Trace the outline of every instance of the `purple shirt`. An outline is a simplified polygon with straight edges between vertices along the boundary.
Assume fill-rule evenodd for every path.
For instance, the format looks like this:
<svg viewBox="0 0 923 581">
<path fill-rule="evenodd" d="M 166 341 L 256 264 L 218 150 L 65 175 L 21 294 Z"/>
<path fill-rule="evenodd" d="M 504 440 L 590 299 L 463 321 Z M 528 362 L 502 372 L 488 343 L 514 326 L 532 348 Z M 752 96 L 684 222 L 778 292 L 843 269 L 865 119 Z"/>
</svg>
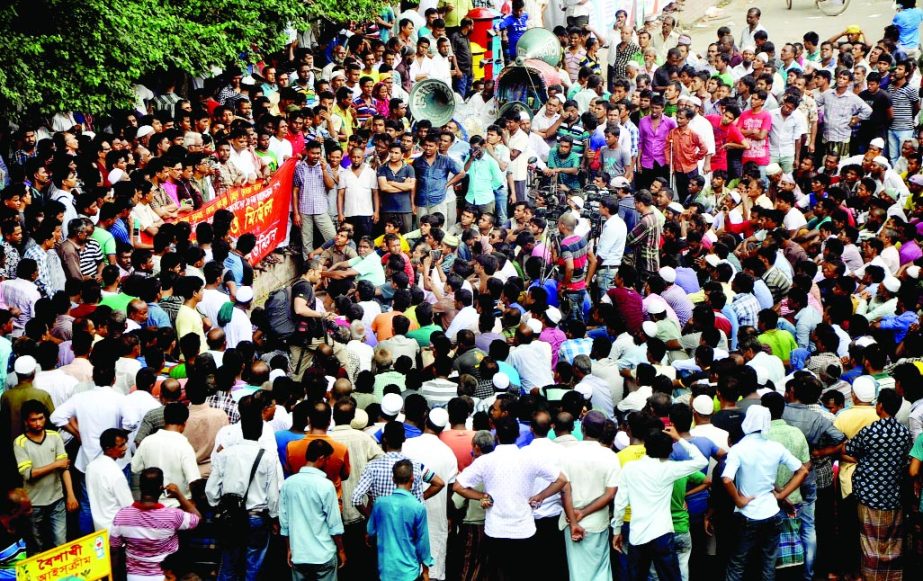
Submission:
<svg viewBox="0 0 923 581">
<path fill-rule="evenodd" d="M 662 165 L 666 165 L 666 139 L 669 132 L 676 127 L 676 121 L 662 114 L 658 128 L 654 129 L 650 116 L 643 117 L 640 121 L 639 128 L 639 137 L 641 164 L 643 168 L 652 169 L 655 163 Z"/>
<path fill-rule="evenodd" d="M 899 263 L 902 265 L 912 262 L 921 257 L 923 257 L 923 251 L 914 239 L 902 244 L 899 251 Z"/>
</svg>

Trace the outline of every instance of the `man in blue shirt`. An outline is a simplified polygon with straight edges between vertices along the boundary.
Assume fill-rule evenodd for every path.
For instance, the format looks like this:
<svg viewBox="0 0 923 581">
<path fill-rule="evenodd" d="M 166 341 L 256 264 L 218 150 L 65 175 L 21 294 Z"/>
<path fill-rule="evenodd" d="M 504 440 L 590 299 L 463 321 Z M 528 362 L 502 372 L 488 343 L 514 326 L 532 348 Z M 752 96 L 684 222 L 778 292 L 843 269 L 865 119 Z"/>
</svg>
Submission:
<svg viewBox="0 0 923 581">
<path fill-rule="evenodd" d="M 444 216 L 448 217 L 447 192 L 464 177 L 465 172 L 457 162 L 447 155 L 443 155 L 438 152 L 439 136 L 435 134 L 428 134 L 425 138 L 423 144 L 423 154 L 414 160 L 412 166 L 416 176 L 416 182 L 415 201 L 417 218 L 440 211 Z M 454 199 L 454 190 L 451 195 Z"/>
<path fill-rule="evenodd" d="M 326 440 L 316 439 L 308 445 L 305 457 L 306 463 L 299 472 L 285 480 L 281 489 L 279 509 L 280 531 L 285 540 L 289 562 L 292 568 L 293 579 L 314 579 L 324 581 L 335 581 L 337 577 L 338 560 L 340 567 L 347 562 L 342 540 L 344 530 L 335 487 L 325 474 L 324 467 L 334 451 Z"/>
<path fill-rule="evenodd" d="M 499 31 L 506 31 L 507 48 L 510 62 L 514 61 L 516 57 L 516 47 L 519 40 L 525 32 L 527 28 L 528 15 L 524 10 L 524 0 L 514 0 L 512 4 L 512 13 L 503 18 L 497 27 Z"/>
<path fill-rule="evenodd" d="M 414 581 L 420 578 L 421 574 L 427 575 L 429 566 L 433 564 L 430 548 L 425 506 L 411 494 L 414 476 L 414 469 L 410 460 L 404 459 L 395 463 L 392 468 L 393 480 L 396 488 L 393 494 L 376 499 L 369 518 L 367 529 L 369 536 L 376 538 L 379 572 L 380 578 L 398 581 Z"/>
<path fill-rule="evenodd" d="M 897 5 L 897 12 L 893 18 L 892 23 L 898 30 L 900 47 L 906 51 L 918 51 L 920 43 L 920 37 L 919 28 L 923 21 L 923 11 L 916 7 L 916 0 L 898 0 Z"/>
</svg>

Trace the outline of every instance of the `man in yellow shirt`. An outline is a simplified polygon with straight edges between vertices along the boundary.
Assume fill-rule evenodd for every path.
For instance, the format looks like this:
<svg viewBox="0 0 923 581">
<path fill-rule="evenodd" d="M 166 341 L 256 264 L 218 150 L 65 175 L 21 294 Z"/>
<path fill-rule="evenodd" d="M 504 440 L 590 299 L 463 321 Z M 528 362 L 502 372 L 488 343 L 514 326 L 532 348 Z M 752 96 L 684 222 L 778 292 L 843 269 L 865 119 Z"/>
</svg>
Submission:
<svg viewBox="0 0 923 581">
<path fill-rule="evenodd" d="M 458 30 L 460 26 L 460 20 L 466 16 L 468 12 L 472 10 L 473 4 L 471 0 L 439 0 L 437 7 L 437 11 L 444 20 L 447 34 L 451 33 Z"/>
<path fill-rule="evenodd" d="M 202 280 L 194 276 L 185 276 L 176 283 L 176 292 L 185 300 L 178 310 L 175 323 L 177 338 L 181 339 L 186 335 L 192 333 L 199 335 L 200 339 L 200 353 L 206 349 L 206 340 L 202 316 L 196 309 L 202 297 L 202 288 L 204 284 Z"/>
<path fill-rule="evenodd" d="M 856 499 L 852 492 L 852 477 L 856 467 L 855 461 L 847 460 L 845 456 L 840 462 L 839 479 L 843 499 L 838 504 L 839 520 L 839 545 L 842 549 L 843 561 L 841 567 L 844 572 L 850 572 L 858 568 L 859 543 L 858 516 L 858 508 Z M 852 385 L 852 407 L 844 410 L 837 415 L 834 426 L 846 436 L 847 441 L 853 438 L 863 429 L 879 419 L 874 403 L 878 390 L 878 383 L 871 375 L 864 375 L 856 378 Z"/>
</svg>

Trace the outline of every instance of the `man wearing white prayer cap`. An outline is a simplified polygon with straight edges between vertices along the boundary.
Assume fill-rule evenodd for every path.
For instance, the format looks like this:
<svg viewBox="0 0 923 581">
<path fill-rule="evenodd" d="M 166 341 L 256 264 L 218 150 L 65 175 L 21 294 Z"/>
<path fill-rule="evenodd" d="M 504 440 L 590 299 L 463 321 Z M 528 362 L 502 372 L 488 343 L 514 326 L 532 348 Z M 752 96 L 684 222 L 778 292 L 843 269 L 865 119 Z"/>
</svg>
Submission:
<svg viewBox="0 0 923 581">
<path fill-rule="evenodd" d="M 721 476 L 724 485 L 742 518 L 735 549 L 731 555 L 727 568 L 727 579 L 739 580 L 744 578 L 745 569 L 753 570 L 758 578 L 774 579 L 776 556 L 780 535 L 782 517 L 778 502 L 786 498 L 799 487 L 809 473 L 807 467 L 780 443 L 767 439 L 771 421 L 770 410 L 760 405 L 753 405 L 748 408 L 742 426 L 744 437 L 734 444 L 728 454 L 726 464 Z M 782 489 L 776 492 L 776 478 L 780 466 L 785 466 L 794 473 Z"/>
</svg>

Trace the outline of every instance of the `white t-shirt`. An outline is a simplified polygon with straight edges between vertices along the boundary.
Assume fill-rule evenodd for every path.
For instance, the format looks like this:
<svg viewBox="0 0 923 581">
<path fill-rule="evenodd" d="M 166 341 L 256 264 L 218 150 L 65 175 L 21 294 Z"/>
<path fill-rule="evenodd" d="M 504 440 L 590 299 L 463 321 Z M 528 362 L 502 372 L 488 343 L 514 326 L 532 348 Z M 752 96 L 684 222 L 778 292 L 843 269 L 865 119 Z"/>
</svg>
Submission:
<svg viewBox="0 0 923 581">
<path fill-rule="evenodd" d="M 525 132 L 520 129 L 510 136 L 508 146 L 510 150 L 516 150 L 522 153 L 517 158 L 512 160 L 510 166 L 510 172 L 514 181 L 526 181 L 528 173 L 528 159 L 530 150 L 528 137 Z"/>
<path fill-rule="evenodd" d="M 352 169 L 341 170 L 339 178 L 339 189 L 345 189 L 344 197 L 343 210 L 345 217 L 364 216 L 372 216 L 374 211 L 372 190 L 376 190 L 378 186 L 375 171 L 367 164 L 363 164 L 358 177 Z"/>
<path fill-rule="evenodd" d="M 786 214 L 783 220 L 783 224 L 787 230 L 796 230 L 807 225 L 807 222 L 802 212 L 796 208 L 792 207 Z"/>
</svg>

